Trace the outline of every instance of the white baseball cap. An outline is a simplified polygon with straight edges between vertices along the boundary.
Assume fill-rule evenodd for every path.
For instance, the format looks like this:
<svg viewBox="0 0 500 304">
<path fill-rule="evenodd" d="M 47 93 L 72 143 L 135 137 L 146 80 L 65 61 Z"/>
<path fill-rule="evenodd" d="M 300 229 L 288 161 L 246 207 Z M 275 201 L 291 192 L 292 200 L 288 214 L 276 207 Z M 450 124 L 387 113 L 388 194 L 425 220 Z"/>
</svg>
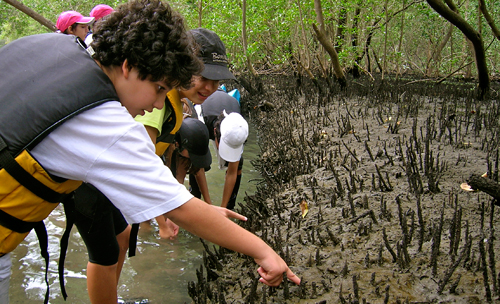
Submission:
<svg viewBox="0 0 500 304">
<path fill-rule="evenodd" d="M 240 160 L 243 150 L 243 146 L 248 136 L 248 124 L 244 118 L 240 114 L 235 112 L 228 114 L 227 115 L 224 110 L 225 117 L 222 121 L 220 126 L 221 138 L 219 144 L 219 153 L 220 157 L 229 162 L 235 162 Z"/>
</svg>

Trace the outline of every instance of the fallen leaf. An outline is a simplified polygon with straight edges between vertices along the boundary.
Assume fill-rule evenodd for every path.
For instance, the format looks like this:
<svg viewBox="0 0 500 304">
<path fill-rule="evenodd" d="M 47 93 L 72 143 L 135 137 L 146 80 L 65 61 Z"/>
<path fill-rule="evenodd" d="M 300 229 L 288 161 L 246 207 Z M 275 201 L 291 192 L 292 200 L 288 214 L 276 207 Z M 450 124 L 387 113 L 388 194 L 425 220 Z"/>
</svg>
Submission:
<svg viewBox="0 0 500 304">
<path fill-rule="evenodd" d="M 464 191 L 474 192 L 475 190 L 471 188 L 471 186 L 467 183 L 463 183 L 460 185 L 461 189 L 466 190 Z"/>
<path fill-rule="evenodd" d="M 304 200 L 302 200 L 300 204 L 300 206 L 302 213 L 302 217 L 304 218 L 308 212 L 308 205 L 306 201 Z"/>
</svg>

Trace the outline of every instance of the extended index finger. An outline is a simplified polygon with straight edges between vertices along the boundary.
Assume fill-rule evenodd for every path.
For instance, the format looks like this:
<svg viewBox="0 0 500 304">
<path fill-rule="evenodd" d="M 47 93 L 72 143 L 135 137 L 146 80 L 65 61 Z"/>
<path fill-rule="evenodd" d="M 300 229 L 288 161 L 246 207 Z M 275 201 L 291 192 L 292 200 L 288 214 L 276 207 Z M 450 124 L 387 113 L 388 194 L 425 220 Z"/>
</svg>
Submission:
<svg viewBox="0 0 500 304">
<path fill-rule="evenodd" d="M 247 218 L 244 216 L 238 213 L 233 211 L 226 208 L 221 207 L 212 205 L 212 207 L 216 209 L 217 211 L 223 215 L 228 218 L 239 219 L 237 220 L 247 221 Z"/>
<path fill-rule="evenodd" d="M 298 285 L 300 285 L 301 279 L 297 276 L 288 268 L 287 273 L 286 271 L 287 278 L 293 282 Z"/>
<path fill-rule="evenodd" d="M 244 216 L 238 213 L 231 210 L 227 209 L 227 217 L 230 218 L 236 219 L 244 221 L 247 221 L 247 218 Z"/>
</svg>

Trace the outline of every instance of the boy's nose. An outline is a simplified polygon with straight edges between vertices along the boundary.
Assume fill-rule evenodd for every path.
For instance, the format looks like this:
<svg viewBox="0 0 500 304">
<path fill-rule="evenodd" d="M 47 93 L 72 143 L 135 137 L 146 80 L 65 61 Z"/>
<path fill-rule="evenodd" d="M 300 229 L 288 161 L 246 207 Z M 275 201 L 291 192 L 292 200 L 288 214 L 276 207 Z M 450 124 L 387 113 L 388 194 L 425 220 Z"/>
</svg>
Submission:
<svg viewBox="0 0 500 304">
<path fill-rule="evenodd" d="M 158 98 L 157 99 L 153 105 L 156 108 L 160 110 L 164 107 L 166 96 L 166 94 L 164 94 Z"/>
</svg>

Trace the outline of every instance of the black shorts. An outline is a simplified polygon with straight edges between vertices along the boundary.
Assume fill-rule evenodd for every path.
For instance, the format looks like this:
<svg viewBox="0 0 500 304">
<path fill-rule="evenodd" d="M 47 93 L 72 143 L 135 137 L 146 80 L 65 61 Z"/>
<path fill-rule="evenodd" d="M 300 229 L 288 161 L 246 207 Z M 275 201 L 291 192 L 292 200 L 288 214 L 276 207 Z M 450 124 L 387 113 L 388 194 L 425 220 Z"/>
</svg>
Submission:
<svg viewBox="0 0 500 304">
<path fill-rule="evenodd" d="M 96 264 L 107 266 L 117 264 L 120 251 L 116 236 L 122 232 L 127 228 L 128 224 L 119 210 L 110 202 L 108 198 L 92 185 L 83 183 L 75 192 L 74 199 L 74 204 L 65 204 L 65 211 L 68 216 L 72 216 L 82 238 L 86 245 L 89 257 L 89 261 Z"/>
</svg>

